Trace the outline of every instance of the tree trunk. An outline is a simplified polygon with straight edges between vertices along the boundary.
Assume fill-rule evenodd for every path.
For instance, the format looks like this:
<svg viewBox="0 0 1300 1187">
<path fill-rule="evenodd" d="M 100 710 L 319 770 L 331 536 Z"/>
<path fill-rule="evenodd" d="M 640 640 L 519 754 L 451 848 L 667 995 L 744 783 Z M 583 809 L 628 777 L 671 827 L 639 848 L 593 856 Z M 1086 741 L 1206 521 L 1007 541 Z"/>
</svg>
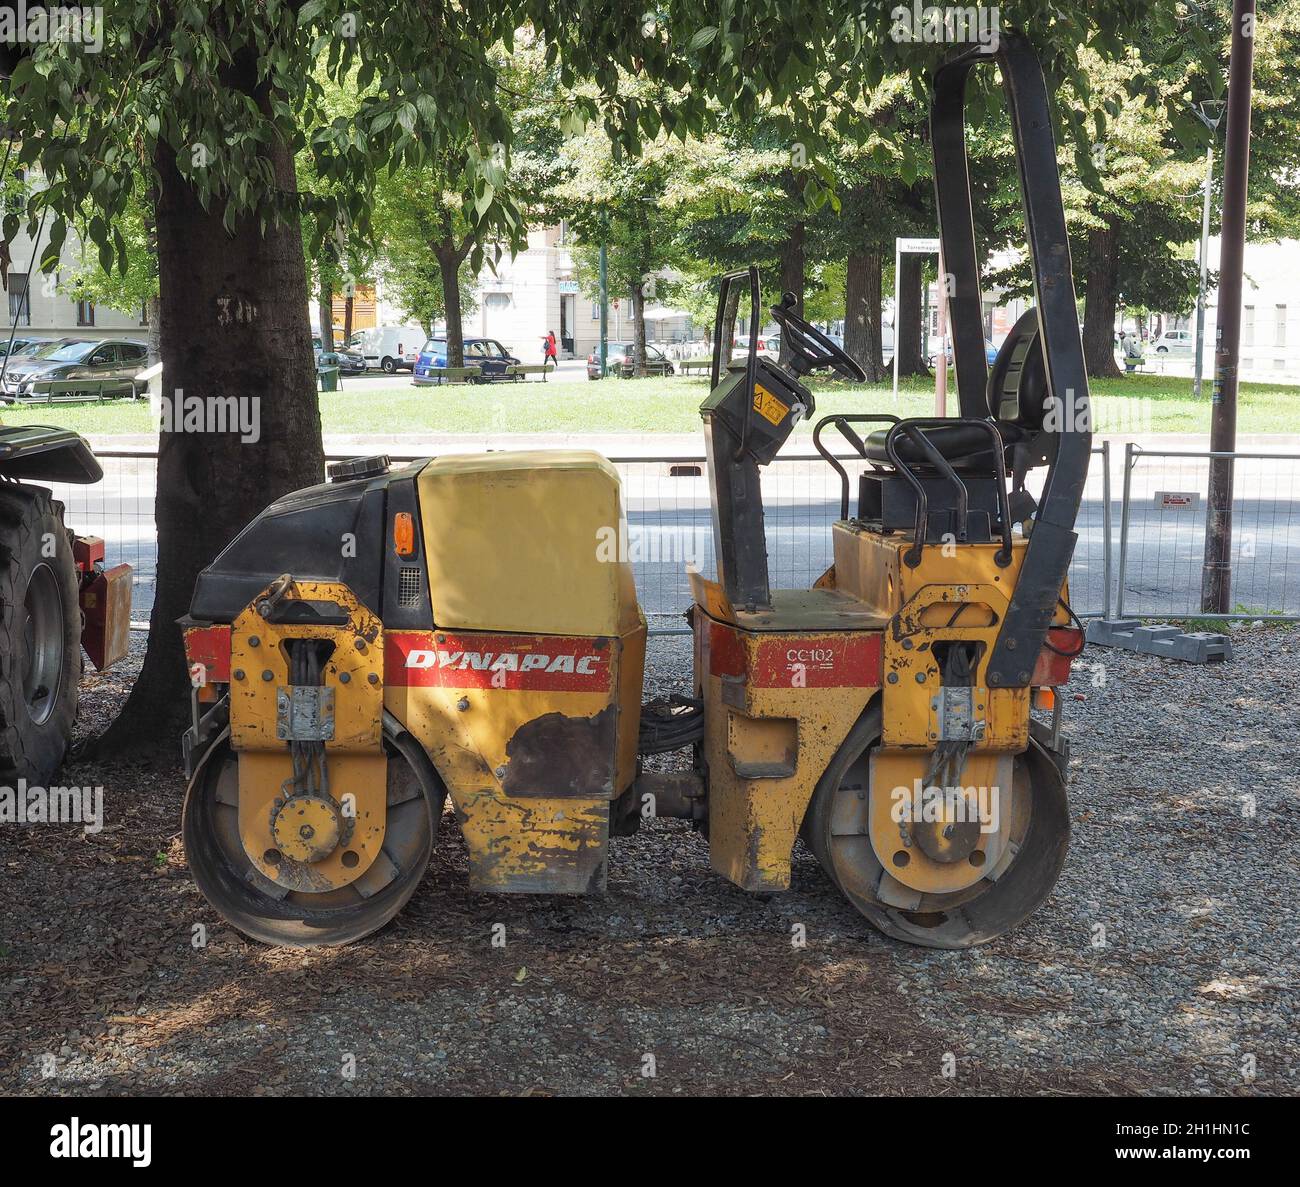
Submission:
<svg viewBox="0 0 1300 1187">
<path fill-rule="evenodd" d="M 922 317 L 922 293 L 923 259 L 919 254 L 904 253 L 900 256 L 898 285 L 899 307 L 895 312 L 895 349 L 898 354 L 898 372 L 900 376 L 928 376 L 929 372 L 925 359 L 927 344 L 925 340 L 926 331 Z"/>
<path fill-rule="evenodd" d="M 789 238 L 781 246 L 779 275 L 782 301 L 786 293 L 792 293 L 795 299 L 793 311 L 799 317 L 804 317 L 806 230 L 804 222 L 796 222 L 791 226 Z M 783 335 L 779 358 L 784 364 L 790 356 L 790 349 L 787 340 Z"/>
<path fill-rule="evenodd" d="M 354 307 L 354 295 L 349 291 L 344 300 L 344 316 L 343 337 L 345 346 L 351 342 L 353 331 Z M 332 320 L 332 293 L 331 295 L 331 322 Z"/>
<path fill-rule="evenodd" d="M 638 378 L 646 376 L 646 341 L 644 285 L 639 281 L 631 286 L 631 311 L 633 327 L 633 376 Z"/>
<path fill-rule="evenodd" d="M 178 733 L 188 721 L 191 692 L 177 619 L 188 612 L 196 576 L 254 516 L 276 497 L 323 480 L 323 451 L 307 310 L 309 297 L 300 227 L 296 221 L 271 225 L 262 236 L 257 218 L 240 220 L 233 235 L 223 229 L 223 204 L 215 199 L 206 211 L 176 166 L 174 153 L 163 147 L 155 160 L 161 179 L 157 215 L 164 400 L 155 507 L 158 542 L 156 587 L 145 662 L 124 710 L 99 744 L 105 751 L 178 751 Z M 240 407 L 256 417 L 248 444 L 240 431 L 182 431 L 181 394 L 187 405 L 213 414 L 232 395 L 246 398 Z M 265 150 L 282 191 L 296 189 L 292 152 L 288 145 L 274 144 Z M 249 69 L 247 93 L 258 94 Z"/>
<path fill-rule="evenodd" d="M 445 241 L 437 246 L 435 253 L 439 265 L 443 294 L 443 303 L 445 317 L 448 367 L 463 367 L 463 331 L 462 327 L 459 285 L 459 271 L 463 257 L 454 244 Z"/>
<path fill-rule="evenodd" d="M 1122 374 L 1115 360 L 1115 322 L 1117 307 L 1118 244 L 1114 228 L 1107 227 L 1090 230 L 1088 240 L 1084 311 L 1083 344 L 1087 373 L 1092 378 L 1117 378 Z"/>
<path fill-rule="evenodd" d="M 332 321 L 332 288 L 322 268 L 322 274 L 319 285 L 318 296 L 318 316 L 320 327 L 320 335 L 322 350 L 328 352 L 334 349 Z"/>
<path fill-rule="evenodd" d="M 882 259 L 879 253 L 863 252 L 848 256 L 846 271 L 846 312 L 844 346 L 846 352 L 862 366 L 870 383 L 881 382 L 885 377 L 882 343 Z"/>
</svg>

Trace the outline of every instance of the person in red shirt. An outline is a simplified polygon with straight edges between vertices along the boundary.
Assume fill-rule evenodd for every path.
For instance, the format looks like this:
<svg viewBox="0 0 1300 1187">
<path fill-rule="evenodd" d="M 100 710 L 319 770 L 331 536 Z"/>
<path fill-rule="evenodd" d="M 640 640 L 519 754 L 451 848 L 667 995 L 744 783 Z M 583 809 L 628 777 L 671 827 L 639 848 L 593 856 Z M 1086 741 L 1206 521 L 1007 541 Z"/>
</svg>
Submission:
<svg viewBox="0 0 1300 1187">
<path fill-rule="evenodd" d="M 543 351 L 543 365 L 550 364 L 557 366 L 558 362 L 557 340 L 553 330 L 548 332 L 544 340 Z"/>
</svg>

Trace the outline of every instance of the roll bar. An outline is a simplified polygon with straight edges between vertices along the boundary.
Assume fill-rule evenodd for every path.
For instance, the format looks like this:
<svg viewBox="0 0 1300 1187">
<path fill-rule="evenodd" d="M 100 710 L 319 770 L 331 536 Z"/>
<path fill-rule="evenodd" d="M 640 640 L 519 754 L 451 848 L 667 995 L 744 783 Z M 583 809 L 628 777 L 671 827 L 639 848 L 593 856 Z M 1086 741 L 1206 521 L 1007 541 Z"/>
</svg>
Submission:
<svg viewBox="0 0 1300 1187">
<path fill-rule="evenodd" d="M 1077 317 L 1071 264 L 1046 84 L 1036 52 L 1023 35 L 1003 34 L 995 50 L 976 45 L 943 63 L 935 72 L 930 122 L 940 234 L 951 287 L 950 303 L 955 367 L 962 417 L 989 417 L 982 306 L 965 135 L 966 83 L 973 68 L 985 61 L 999 65 L 1011 118 L 1043 355 L 1050 394 L 1061 425 L 1049 434 L 1049 469 L 1017 585 L 988 662 L 988 684 L 1001 687 L 1026 687 L 1056 609 L 1077 537 L 1074 531 L 1092 448 L 1089 392 Z"/>
</svg>

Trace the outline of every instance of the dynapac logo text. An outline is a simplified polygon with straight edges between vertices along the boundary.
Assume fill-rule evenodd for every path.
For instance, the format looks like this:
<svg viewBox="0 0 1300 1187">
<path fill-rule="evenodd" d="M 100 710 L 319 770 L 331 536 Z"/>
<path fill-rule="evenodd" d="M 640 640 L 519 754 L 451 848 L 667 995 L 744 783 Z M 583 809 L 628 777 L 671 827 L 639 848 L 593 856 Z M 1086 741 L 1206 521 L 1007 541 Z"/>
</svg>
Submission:
<svg viewBox="0 0 1300 1187">
<path fill-rule="evenodd" d="M 577 656 L 571 653 L 552 655 L 541 653 L 493 652 L 433 650 L 412 650 L 407 654 L 405 667 L 420 669 L 499 671 L 593 674 L 599 671 L 601 656 Z"/>
</svg>

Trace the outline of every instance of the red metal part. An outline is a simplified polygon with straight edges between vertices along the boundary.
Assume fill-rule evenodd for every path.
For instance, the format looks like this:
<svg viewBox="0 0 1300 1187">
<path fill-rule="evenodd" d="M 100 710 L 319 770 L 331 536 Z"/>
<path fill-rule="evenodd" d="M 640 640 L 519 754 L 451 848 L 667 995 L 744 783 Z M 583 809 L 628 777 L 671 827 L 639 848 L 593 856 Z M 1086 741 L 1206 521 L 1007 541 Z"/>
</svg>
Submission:
<svg viewBox="0 0 1300 1187">
<path fill-rule="evenodd" d="M 1072 660 L 1081 654 L 1084 643 L 1084 633 L 1075 627 L 1051 627 L 1046 640 L 1065 655 L 1058 654 L 1045 646 L 1039 654 L 1030 682 L 1030 687 L 1058 686 L 1067 683 L 1070 675 Z"/>
<path fill-rule="evenodd" d="M 76 536 L 73 540 L 73 552 L 74 562 L 79 572 L 84 575 L 93 572 L 97 565 L 102 564 L 105 559 L 105 545 L 103 539 L 98 537 L 86 537 Z"/>
<path fill-rule="evenodd" d="M 84 570 L 79 595 L 83 626 L 81 638 L 82 645 L 95 667 L 102 671 L 126 655 L 129 645 L 131 598 L 131 567 L 125 563 L 108 569 L 98 568 Z M 98 554 L 102 556 L 101 540 Z"/>
<path fill-rule="evenodd" d="M 231 629 L 229 625 L 215 625 L 204 627 L 190 627 L 185 630 L 185 646 L 188 665 L 193 677 L 196 663 L 202 665 L 200 685 L 230 682 L 231 652 Z"/>
</svg>

